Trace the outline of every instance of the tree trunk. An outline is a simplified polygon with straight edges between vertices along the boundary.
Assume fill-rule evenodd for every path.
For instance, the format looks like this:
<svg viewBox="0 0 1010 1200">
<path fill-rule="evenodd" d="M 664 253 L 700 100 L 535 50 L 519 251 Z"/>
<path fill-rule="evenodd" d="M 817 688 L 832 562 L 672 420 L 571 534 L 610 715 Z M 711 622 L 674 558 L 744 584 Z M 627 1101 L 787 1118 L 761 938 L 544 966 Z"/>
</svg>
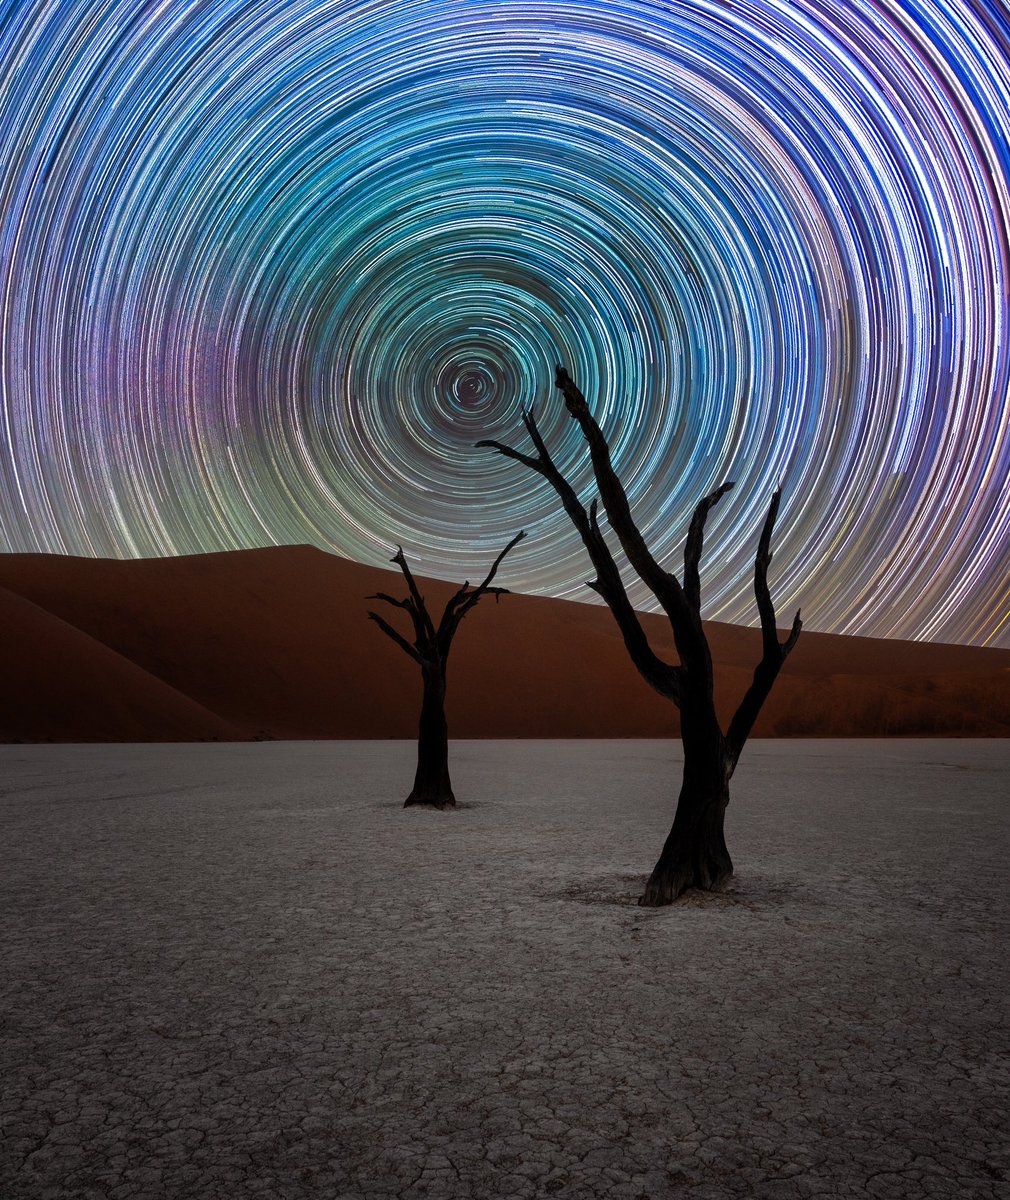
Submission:
<svg viewBox="0 0 1010 1200">
<path fill-rule="evenodd" d="M 418 761 L 413 788 L 403 807 L 425 805 L 443 809 L 456 804 L 451 785 L 448 764 L 448 733 L 444 709 L 445 683 L 444 675 L 425 672 L 423 696 L 418 732 Z"/>
<path fill-rule="evenodd" d="M 708 721 L 698 730 L 682 711 L 682 738 L 684 749 L 684 774 L 673 825 L 639 903 L 643 906 L 660 906 L 671 904 L 688 888 L 719 889 L 733 873 L 733 865 L 724 840 L 724 817 L 729 798 L 730 761 L 721 732 Z"/>
</svg>

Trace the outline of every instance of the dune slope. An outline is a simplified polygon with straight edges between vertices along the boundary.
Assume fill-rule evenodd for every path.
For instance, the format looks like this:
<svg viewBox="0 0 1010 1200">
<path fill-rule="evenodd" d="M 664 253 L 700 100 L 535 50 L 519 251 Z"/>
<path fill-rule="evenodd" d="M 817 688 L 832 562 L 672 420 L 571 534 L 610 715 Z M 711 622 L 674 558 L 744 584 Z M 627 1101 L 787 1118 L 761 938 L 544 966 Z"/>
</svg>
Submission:
<svg viewBox="0 0 1010 1200">
<path fill-rule="evenodd" d="M 352 738 L 411 737 L 415 731 L 420 686 L 416 667 L 366 619 L 371 592 L 404 590 L 399 574 L 347 561 L 304 545 L 164 559 L 113 561 L 37 555 L 0 556 L 0 584 L 29 604 L 10 607 L 7 630 L 25 666 L 7 681 L 6 713 L 17 710 L 17 693 L 35 673 L 35 718 L 0 728 L 0 736 L 60 740 L 158 740 L 195 737 Z M 466 619 L 454 643 L 447 708 L 453 737 L 649 737 L 676 731 L 676 712 L 643 683 L 629 662 L 611 615 L 600 606 L 512 594 L 497 603 L 487 598 Z M 1010 736 L 1010 651 L 841 637 L 805 631 L 756 729 L 756 735 L 826 736 L 940 734 Z M 761 648 L 758 630 L 709 623 L 719 702 L 725 720 L 747 685 Z M 645 614 L 642 619 L 661 652 L 674 656 L 668 625 L 662 616 Z M 436 615 L 456 585 L 425 579 L 420 585 Z M 126 702 L 125 672 L 146 698 Z"/>
<path fill-rule="evenodd" d="M 80 629 L 6 589 L 0 587 L 0 625 L 7 633 L 2 687 L 0 691 L 0 741 L 162 741 L 233 740 L 246 737 L 248 733 Z"/>
</svg>

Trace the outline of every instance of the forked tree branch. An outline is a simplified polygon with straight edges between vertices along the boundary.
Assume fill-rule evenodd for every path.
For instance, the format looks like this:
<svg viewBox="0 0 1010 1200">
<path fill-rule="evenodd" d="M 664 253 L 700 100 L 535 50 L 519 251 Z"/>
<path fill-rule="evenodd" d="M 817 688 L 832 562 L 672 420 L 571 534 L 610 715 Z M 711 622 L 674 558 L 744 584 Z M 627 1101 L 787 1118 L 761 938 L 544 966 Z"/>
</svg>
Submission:
<svg viewBox="0 0 1010 1200">
<path fill-rule="evenodd" d="M 544 477 L 557 493 L 566 511 L 589 549 L 590 526 L 588 517 L 574 490 L 556 466 L 540 434 L 532 414 L 528 411 L 523 413 L 523 422 L 538 452 L 536 457 L 525 454 L 503 443 L 489 440 L 477 441 L 476 448 L 491 448 L 504 456 L 516 460 Z"/>
<path fill-rule="evenodd" d="M 781 499 L 781 489 L 777 489 L 773 495 L 760 537 L 755 562 L 754 583 L 756 599 L 761 621 L 763 649 L 762 658 L 755 669 L 753 680 L 730 724 L 726 740 L 731 763 L 734 767 L 743 747 L 784 663 L 796 644 L 802 628 L 800 610 L 796 612 L 790 632 L 784 644 L 779 642 L 776 624 L 776 615 L 767 580 L 768 568 L 772 560 L 771 541 Z"/>
<path fill-rule="evenodd" d="M 510 551 L 526 536 L 525 531 L 520 531 L 503 549 L 494 561 L 486 577 L 476 590 L 473 596 L 478 597 L 486 592 L 507 593 L 509 589 L 489 588 L 501 563 Z M 464 584 L 464 588 L 468 585 Z"/>
<path fill-rule="evenodd" d="M 386 593 L 379 592 L 368 596 L 366 599 L 373 599 L 380 600 L 391 605 L 403 609 L 410 610 L 412 602 L 408 599 L 397 599 Z"/>
<path fill-rule="evenodd" d="M 589 447 L 595 476 L 609 520 L 632 567 L 652 591 L 673 624 L 675 636 L 679 637 L 684 628 L 685 598 L 680 583 L 672 573 L 668 572 L 654 559 L 633 519 L 625 490 L 613 467 L 608 443 L 588 408 L 585 398 L 564 367 L 559 365 L 556 370 L 556 387 L 563 393 L 567 410 L 579 425 Z"/>
<path fill-rule="evenodd" d="M 413 645 L 374 611 L 368 611 L 368 618 L 376 623 L 384 633 L 394 641 L 401 649 L 422 666 L 427 665 L 421 655 Z"/>
<path fill-rule="evenodd" d="M 528 468 L 542 475 L 547 475 L 540 461 L 534 457 L 524 454 L 508 445 L 494 440 L 485 439 L 475 443 L 475 448 L 491 448 L 506 457 L 516 460 Z"/>
<path fill-rule="evenodd" d="M 402 547 L 397 546 L 397 552 L 390 561 L 398 564 L 407 583 L 412 602 L 410 608 L 411 614 L 419 631 L 423 628 L 425 635 L 433 641 L 435 637 L 435 630 L 423 598 L 420 593 L 405 557 Z"/>
<path fill-rule="evenodd" d="M 460 622 L 484 595 L 493 594 L 497 600 L 501 594 L 508 594 L 510 589 L 490 586 L 504 558 L 525 536 L 525 531 L 520 531 L 504 548 L 497 556 L 483 582 L 475 589 L 469 590 L 470 584 L 466 581 L 462 586 L 446 604 L 437 634 L 437 643 L 443 658 L 447 657 L 452 638 Z"/>
<path fill-rule="evenodd" d="M 397 552 L 391 560 L 399 566 L 408 586 L 409 596 L 400 600 L 384 592 L 376 593 L 370 597 L 404 610 L 410 615 L 414 628 L 415 639 L 413 644 L 372 610 L 367 615 L 398 645 L 426 670 L 444 672 L 452 639 L 461 620 L 484 596 L 490 594 L 496 597 L 508 593 L 508 589 L 490 586 L 504 558 L 526 534 L 520 531 L 497 556 L 483 582 L 474 590 L 466 581 L 447 603 L 437 631 L 427 609 L 426 604 L 406 561 L 402 547 L 397 546 Z"/>
<path fill-rule="evenodd" d="M 657 692 L 679 705 L 683 676 L 681 667 L 664 661 L 653 651 L 638 616 L 631 603 L 618 568 L 606 543 L 598 522 L 598 501 L 594 499 L 589 508 L 589 521 L 593 546 L 599 548 L 596 555 L 590 550 L 591 558 L 597 570 L 597 579 L 587 581 L 587 585 L 604 599 L 615 618 L 632 661 L 643 677 Z"/>
<path fill-rule="evenodd" d="M 490 448 L 525 465 L 544 477 L 553 488 L 580 536 L 597 573 L 597 578 L 586 584 L 602 596 L 614 615 L 626 647 L 637 669 L 654 689 L 679 704 L 682 675 L 680 667 L 666 663 L 653 652 L 636 613 L 630 602 L 618 569 L 597 521 L 597 501 L 593 500 L 588 514 L 575 492 L 553 461 L 531 413 L 524 412 L 523 423 L 538 453 L 534 458 L 500 442 L 487 440 L 476 442 L 477 447 Z"/>
<path fill-rule="evenodd" d="M 700 614 L 700 560 L 703 547 L 704 528 L 709 511 L 735 484 L 727 481 L 715 491 L 700 501 L 695 510 L 690 525 L 684 553 L 684 579 L 683 588 L 686 599 L 693 609 Z"/>
<path fill-rule="evenodd" d="M 799 634 L 801 623 L 797 612 L 790 637 L 784 647 L 779 646 L 776 627 L 776 616 L 767 581 L 768 568 L 772 560 L 771 541 L 781 500 L 780 487 L 773 495 L 760 537 L 758 550 L 755 561 L 755 594 L 761 620 L 764 647 L 766 656 L 774 657 L 774 652 L 781 649 L 783 658 L 791 651 Z"/>
<path fill-rule="evenodd" d="M 422 600 L 420 609 L 411 595 L 401 600 L 381 591 L 366 598 L 380 600 L 394 607 L 405 610 L 409 615 L 413 624 L 415 633 L 415 646 L 419 647 L 425 643 L 426 635 Z M 390 561 L 400 562 L 400 558 L 395 558 Z M 402 556 L 402 550 L 397 549 Z M 376 614 L 375 620 L 379 620 Z"/>
<path fill-rule="evenodd" d="M 682 688 L 689 682 L 694 696 L 711 705 L 712 673 L 711 656 L 700 616 L 700 563 L 708 512 L 734 484 L 728 481 L 698 503 L 693 514 L 685 546 L 683 587 L 673 573 L 665 571 L 653 557 L 634 522 L 625 490 L 613 468 L 609 447 L 582 394 L 564 368 L 557 367 L 556 386 L 564 394 L 567 411 L 576 420 L 589 447 L 596 481 L 610 522 L 631 565 L 656 596 L 670 620 L 682 665 L 675 667 L 660 660 L 651 649 L 599 525 L 595 499 L 588 512 L 552 460 L 531 413 L 525 412 L 522 419 L 537 452 L 534 457 L 498 441 L 484 440 L 476 443 L 515 460 L 544 477 L 552 486 L 581 537 L 598 575 L 586 583 L 606 601 L 617 621 L 632 660 L 651 686 L 680 705 Z M 726 738 L 733 765 L 785 659 L 793 648 L 802 626 L 798 612 L 786 643 L 778 643 L 774 611 L 766 576 L 771 559 L 771 540 L 780 501 L 780 491 L 775 492 L 761 533 L 755 564 L 755 593 L 761 618 L 764 654 L 754 673 L 754 680 L 735 715 Z"/>
</svg>

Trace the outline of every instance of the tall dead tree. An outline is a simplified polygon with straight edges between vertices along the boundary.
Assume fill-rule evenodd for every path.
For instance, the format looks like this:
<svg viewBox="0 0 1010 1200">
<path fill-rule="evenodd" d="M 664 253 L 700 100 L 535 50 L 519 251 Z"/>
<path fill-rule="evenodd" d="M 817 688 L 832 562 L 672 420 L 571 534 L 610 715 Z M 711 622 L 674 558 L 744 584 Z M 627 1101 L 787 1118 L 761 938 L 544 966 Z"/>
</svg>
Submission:
<svg viewBox="0 0 1010 1200">
<path fill-rule="evenodd" d="M 492 594 L 497 599 L 509 589 L 490 586 L 503 559 L 526 534 L 520 531 L 499 554 L 483 582 L 473 590 L 467 580 L 447 603 L 436 629 L 400 546 L 391 561 L 399 565 L 407 584 L 409 595 L 401 600 L 382 592 L 369 597 L 406 611 L 413 625 L 414 641 L 410 641 L 372 610 L 367 615 L 421 667 L 423 689 L 418 736 L 418 761 L 413 787 L 403 806 L 424 805 L 442 809 L 456 805 L 448 768 L 448 732 L 444 706 L 448 658 L 453 638 L 461 621 L 484 595 Z"/>
<path fill-rule="evenodd" d="M 627 595 L 616 564 L 599 526 L 597 499 L 586 509 L 553 461 L 530 412 L 522 416 L 536 453 L 529 455 L 496 441 L 478 442 L 542 475 L 552 486 L 581 537 L 597 575 L 587 584 L 603 598 L 615 617 L 631 659 L 645 680 L 680 709 L 684 759 L 683 778 L 673 826 L 639 903 L 650 907 L 672 903 L 687 888 L 715 889 L 724 883 L 734 870 L 724 839 L 724 816 L 729 798 L 729 784 L 744 744 L 784 662 L 801 634 L 799 611 L 784 644 L 779 641 L 767 579 L 773 531 L 782 493 L 774 493 L 760 536 L 755 563 L 754 582 L 763 638 L 763 653 L 750 686 L 725 733 L 720 726 L 714 702 L 712 657 L 700 615 L 700 562 L 707 513 L 734 484 L 726 483 L 698 503 L 688 529 L 682 581 L 655 561 L 633 519 L 627 495 L 612 466 L 609 446 L 580 391 L 562 366 L 557 368 L 556 385 L 588 444 L 595 478 L 609 522 L 631 566 L 653 593 L 670 621 L 680 663 L 667 663 L 654 652 Z"/>
</svg>

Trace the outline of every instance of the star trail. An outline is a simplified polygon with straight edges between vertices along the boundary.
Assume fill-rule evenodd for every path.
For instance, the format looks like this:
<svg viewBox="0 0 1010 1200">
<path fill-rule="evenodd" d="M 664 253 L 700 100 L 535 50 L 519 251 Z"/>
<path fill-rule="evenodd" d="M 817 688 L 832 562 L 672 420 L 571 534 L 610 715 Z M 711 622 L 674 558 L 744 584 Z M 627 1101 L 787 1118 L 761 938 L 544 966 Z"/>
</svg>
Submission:
<svg viewBox="0 0 1010 1200">
<path fill-rule="evenodd" d="M 518 528 L 530 532 L 502 581 L 512 588 L 589 600 L 585 554 L 545 482 L 473 444 L 485 437 L 523 445 L 521 411 L 532 408 L 558 463 L 589 498 L 588 456 L 552 385 L 555 362 L 567 365 L 606 431 L 641 528 L 659 559 L 677 567 L 692 505 L 726 478 L 737 485 L 712 516 L 702 571 L 705 615 L 754 624 L 750 562 L 770 492 L 784 486 L 771 584 L 781 613 L 801 605 L 808 629 L 1010 646 L 1010 244 L 1010 23 L 1004 6 L 980 0 L 753 0 L 689 3 L 391 0 L 325 2 L 13 0 L 0 15 L 0 549 L 114 557 L 160 556 L 306 541 L 365 563 L 385 563 L 400 542 L 419 571 L 450 579 L 475 578 Z"/>
</svg>

